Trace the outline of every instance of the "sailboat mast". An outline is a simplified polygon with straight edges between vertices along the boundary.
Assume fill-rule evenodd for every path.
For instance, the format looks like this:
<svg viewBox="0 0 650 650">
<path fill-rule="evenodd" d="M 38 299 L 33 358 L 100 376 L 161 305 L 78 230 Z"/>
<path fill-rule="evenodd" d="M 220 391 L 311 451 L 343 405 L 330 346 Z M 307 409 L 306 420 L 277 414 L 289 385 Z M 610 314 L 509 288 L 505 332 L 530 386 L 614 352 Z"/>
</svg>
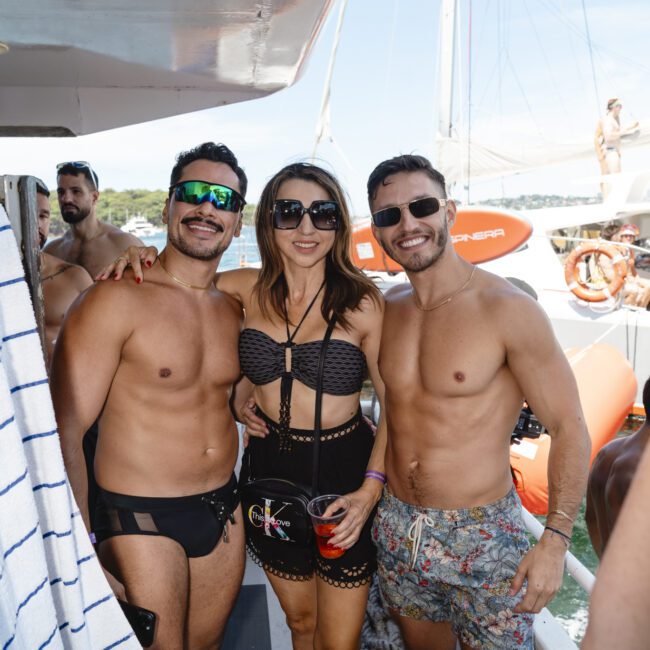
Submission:
<svg viewBox="0 0 650 650">
<path fill-rule="evenodd" d="M 333 44 L 328 67 L 323 93 L 312 154 L 312 163 L 315 159 L 318 145 L 323 139 L 328 138 L 333 141 L 331 132 L 330 117 L 330 97 L 332 76 L 335 64 L 337 51 L 338 47 L 348 0 L 342 0 Z"/>
<path fill-rule="evenodd" d="M 439 108 L 438 113 L 438 137 L 449 138 L 452 134 L 452 93 L 453 93 L 455 22 L 457 6 L 457 0 L 443 0 L 441 5 L 440 28 L 440 53 L 438 83 Z"/>
</svg>

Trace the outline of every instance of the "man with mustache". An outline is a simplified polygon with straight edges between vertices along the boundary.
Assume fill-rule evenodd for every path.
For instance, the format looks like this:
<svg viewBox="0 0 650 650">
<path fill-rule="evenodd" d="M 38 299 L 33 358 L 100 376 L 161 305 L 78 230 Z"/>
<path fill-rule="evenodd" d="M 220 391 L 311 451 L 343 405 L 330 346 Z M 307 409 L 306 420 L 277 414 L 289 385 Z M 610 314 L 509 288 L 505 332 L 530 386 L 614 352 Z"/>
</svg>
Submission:
<svg viewBox="0 0 650 650">
<path fill-rule="evenodd" d="M 44 308 L 46 353 L 49 365 L 51 361 L 57 336 L 67 310 L 81 292 L 90 286 L 93 282 L 87 271 L 82 267 L 65 262 L 41 250 L 40 259 L 41 285 L 43 293 Z M 37 200 L 39 245 L 42 250 L 49 234 L 50 220 L 49 189 L 41 180 L 37 178 Z"/>
<path fill-rule="evenodd" d="M 99 196 L 98 175 L 85 160 L 57 164 L 57 195 L 62 217 L 71 226 L 64 236 L 49 243 L 46 248 L 46 252 L 70 263 L 84 267 L 93 278 L 107 264 L 116 258 L 120 252 L 130 245 L 142 245 L 139 239 L 110 224 L 99 221 L 96 215 L 96 207 Z"/>
<path fill-rule="evenodd" d="M 403 155 L 381 163 L 371 174 L 367 185 L 375 237 L 389 256 L 403 266 L 411 282 L 387 292 L 378 368 L 385 383 L 388 436 L 386 467 L 388 482 L 372 532 L 378 548 L 380 591 L 399 625 L 408 649 L 453 650 L 458 639 L 463 649 L 533 648 L 532 613 L 540 612 L 562 583 L 564 557 L 586 485 L 590 445 L 572 372 L 554 336 L 549 321 L 535 301 L 506 280 L 476 268 L 455 254 L 449 231 L 456 217 L 455 203 L 447 198 L 444 177 L 422 156 Z M 518 497 L 513 486 L 509 463 L 509 444 L 524 398 L 548 430 L 552 440 L 549 462 L 549 513 L 542 539 L 529 551 Z"/>
<path fill-rule="evenodd" d="M 155 648 L 217 648 L 241 583 L 244 565 L 244 535 L 234 470 L 238 448 L 237 428 L 229 407 L 232 385 L 240 376 L 237 348 L 242 316 L 238 303 L 215 288 L 214 279 L 221 256 L 241 228 L 247 179 L 234 154 L 224 145 L 206 143 L 179 155 L 171 174 L 169 195 L 162 213 L 168 229 L 168 244 L 147 272 L 147 281 L 141 285 L 129 282 L 95 284 L 69 311 L 55 350 L 52 377 L 52 391 L 66 469 L 84 521 L 88 524 L 86 467 L 81 447 L 83 433 L 99 416 L 99 435 L 94 467 L 99 493 L 95 530 L 99 558 L 117 595 L 158 614 Z"/>
</svg>

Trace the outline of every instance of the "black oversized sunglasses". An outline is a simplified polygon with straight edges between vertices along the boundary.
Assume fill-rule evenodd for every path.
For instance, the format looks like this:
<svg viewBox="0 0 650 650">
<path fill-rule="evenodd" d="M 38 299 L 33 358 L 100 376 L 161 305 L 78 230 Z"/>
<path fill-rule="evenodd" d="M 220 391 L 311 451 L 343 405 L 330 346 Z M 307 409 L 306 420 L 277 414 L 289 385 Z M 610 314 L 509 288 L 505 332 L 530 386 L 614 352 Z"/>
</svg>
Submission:
<svg viewBox="0 0 650 650">
<path fill-rule="evenodd" d="M 209 202 L 217 209 L 237 213 L 241 211 L 245 205 L 245 200 L 237 191 L 230 187 L 201 180 L 189 180 L 177 183 L 170 187 L 170 195 L 172 192 L 176 200 L 194 205 L 199 205 L 205 202 Z"/>
<path fill-rule="evenodd" d="M 397 225 L 401 219 L 402 208 L 408 206 L 410 212 L 416 218 L 423 218 L 435 214 L 447 203 L 447 199 L 439 199 L 435 197 L 426 197 L 402 204 L 380 210 L 372 215 L 373 222 L 376 227 L 381 228 Z"/>
<path fill-rule="evenodd" d="M 309 214 L 314 228 L 321 230 L 337 230 L 340 224 L 341 214 L 339 203 L 331 200 L 323 200 L 313 201 L 309 207 L 304 207 L 300 200 L 275 200 L 272 210 L 273 227 L 277 229 L 297 229 L 305 213 Z"/>
</svg>

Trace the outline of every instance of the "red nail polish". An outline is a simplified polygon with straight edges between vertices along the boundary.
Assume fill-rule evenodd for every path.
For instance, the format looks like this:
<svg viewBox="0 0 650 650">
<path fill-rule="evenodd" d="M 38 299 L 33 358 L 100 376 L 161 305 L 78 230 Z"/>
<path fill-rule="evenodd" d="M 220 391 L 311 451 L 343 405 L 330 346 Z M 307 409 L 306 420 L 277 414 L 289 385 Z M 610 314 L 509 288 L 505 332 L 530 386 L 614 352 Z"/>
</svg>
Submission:
<svg viewBox="0 0 650 650">
<path fill-rule="evenodd" d="M 142 278 L 138 277 L 136 277 L 136 282 L 139 284 L 143 283 L 142 282 Z"/>
<path fill-rule="evenodd" d="M 152 266 L 152 262 L 148 260 L 145 263 L 146 267 L 149 268 Z"/>
</svg>

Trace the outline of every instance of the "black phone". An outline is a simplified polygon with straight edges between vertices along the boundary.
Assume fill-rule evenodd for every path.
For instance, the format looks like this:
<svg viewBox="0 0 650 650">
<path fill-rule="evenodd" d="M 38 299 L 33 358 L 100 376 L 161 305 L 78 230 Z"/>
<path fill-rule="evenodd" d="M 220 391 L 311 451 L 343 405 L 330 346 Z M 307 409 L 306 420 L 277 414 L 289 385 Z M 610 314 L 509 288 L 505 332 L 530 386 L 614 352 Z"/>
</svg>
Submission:
<svg viewBox="0 0 650 650">
<path fill-rule="evenodd" d="M 146 609 L 118 599 L 118 601 L 127 620 L 131 626 L 140 644 L 144 647 L 149 647 L 153 644 L 157 617 L 155 613 Z"/>
</svg>

